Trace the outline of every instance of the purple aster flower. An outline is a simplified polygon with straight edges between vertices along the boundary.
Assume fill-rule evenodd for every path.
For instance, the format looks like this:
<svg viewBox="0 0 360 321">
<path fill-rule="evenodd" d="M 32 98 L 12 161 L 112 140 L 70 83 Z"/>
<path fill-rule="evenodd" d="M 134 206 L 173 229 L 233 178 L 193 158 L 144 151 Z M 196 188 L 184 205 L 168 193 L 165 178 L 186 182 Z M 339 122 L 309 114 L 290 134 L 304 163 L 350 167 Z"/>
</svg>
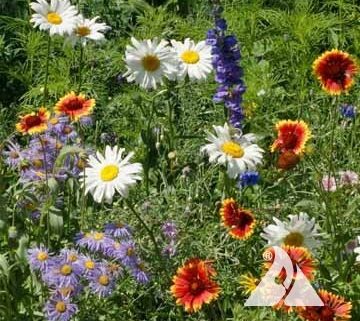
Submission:
<svg viewBox="0 0 360 321">
<path fill-rule="evenodd" d="M 89 127 L 93 125 L 93 120 L 91 116 L 81 116 L 79 120 L 80 124 L 86 127 Z"/>
<path fill-rule="evenodd" d="M 73 249 L 62 249 L 60 252 L 60 256 L 59 254 L 58 259 L 62 261 L 71 263 L 72 265 L 76 265 L 78 271 L 84 272 L 84 265 L 83 260 L 82 262 L 83 257 L 77 250 Z"/>
<path fill-rule="evenodd" d="M 81 247 L 84 247 L 91 251 L 101 252 L 105 252 L 105 249 L 109 247 L 112 244 L 113 240 L 108 236 L 105 233 L 93 231 L 91 231 L 87 233 L 79 233 L 76 237 L 76 244 Z"/>
<path fill-rule="evenodd" d="M 40 247 L 36 247 L 28 250 L 28 259 L 31 270 L 35 271 L 39 271 L 42 273 L 46 273 L 51 265 L 51 258 L 48 251 L 45 247 L 41 245 Z"/>
<path fill-rule="evenodd" d="M 239 180 L 238 185 L 239 188 L 244 188 L 244 187 L 257 185 L 260 179 L 259 173 L 255 171 L 248 171 L 243 173 L 242 173 Z"/>
<path fill-rule="evenodd" d="M 354 105 L 346 104 L 344 104 L 340 106 L 340 112 L 342 116 L 346 118 L 353 119 L 356 117 L 356 107 L 352 106 Z"/>
<path fill-rule="evenodd" d="M 72 286 L 76 287 L 79 283 L 79 279 L 83 272 L 83 268 L 78 264 L 71 262 L 65 258 L 58 257 L 55 262 L 44 277 L 45 282 L 50 285 L 54 285 L 59 287 L 66 286 Z"/>
<path fill-rule="evenodd" d="M 70 302 L 70 298 L 62 295 L 59 293 L 57 293 L 50 297 L 50 298 L 45 305 L 45 313 L 49 321 L 67 321 L 71 319 L 72 317 L 77 311 L 78 310 L 76 305 Z"/>
<path fill-rule="evenodd" d="M 170 241 L 170 243 L 165 246 L 162 251 L 162 253 L 165 257 L 170 258 L 171 258 L 176 255 L 176 248 L 175 243 L 174 241 Z"/>
<path fill-rule="evenodd" d="M 120 222 L 115 222 L 117 223 L 109 223 L 105 225 L 105 233 L 109 235 L 111 235 L 117 238 L 126 239 L 130 239 L 132 236 L 132 232 L 131 228 L 127 225 Z"/>
<path fill-rule="evenodd" d="M 73 142 L 77 139 L 78 135 L 73 125 L 65 125 L 60 135 L 59 136 L 59 140 L 64 143 Z"/>
<path fill-rule="evenodd" d="M 22 153 L 20 147 L 17 143 L 10 141 L 9 141 L 6 147 L 8 148 L 2 152 L 5 157 L 5 163 L 9 166 L 16 169 L 17 167 L 18 169 L 21 162 L 23 159 Z"/>
<path fill-rule="evenodd" d="M 173 221 L 166 221 L 162 226 L 162 232 L 165 237 L 169 239 L 175 239 L 178 233 L 176 225 Z"/>
<path fill-rule="evenodd" d="M 112 241 L 107 243 L 103 251 L 103 252 L 106 256 L 111 257 L 116 259 L 120 259 L 120 252 L 119 252 L 121 244 L 117 241 L 113 240 Z"/>
<path fill-rule="evenodd" d="M 75 297 L 79 295 L 82 291 L 83 290 L 83 286 L 80 284 L 79 284 L 75 286 L 72 285 L 56 287 L 57 288 L 51 288 L 50 291 L 53 295 L 54 294 L 58 293 L 65 297 Z"/>
<path fill-rule="evenodd" d="M 132 275 L 137 282 L 141 284 L 145 284 L 149 282 L 149 277 L 147 273 L 145 271 L 145 267 L 143 263 L 138 259 L 134 265 L 132 266 L 130 270 Z"/>
<path fill-rule="evenodd" d="M 85 255 L 82 255 L 80 261 L 82 265 L 83 273 L 86 275 L 90 275 L 98 268 L 99 264 L 99 262 L 89 256 Z"/>
<path fill-rule="evenodd" d="M 58 137 L 58 136 L 62 135 L 62 134 L 64 127 L 70 123 L 69 118 L 70 117 L 64 116 L 57 116 L 52 118 L 51 118 L 48 124 L 48 131 Z"/>
<path fill-rule="evenodd" d="M 89 286 L 93 293 L 97 294 L 100 297 L 106 297 L 110 295 L 113 291 L 115 287 L 115 279 L 113 275 L 106 266 L 106 265 L 103 264 L 90 275 L 89 280 Z"/>
<path fill-rule="evenodd" d="M 136 250 L 135 243 L 132 241 L 125 241 L 120 244 L 119 251 L 118 249 L 117 254 L 118 255 L 116 258 L 121 260 L 121 262 L 124 266 L 131 267 L 135 264 L 138 258 L 136 254 Z"/>
</svg>

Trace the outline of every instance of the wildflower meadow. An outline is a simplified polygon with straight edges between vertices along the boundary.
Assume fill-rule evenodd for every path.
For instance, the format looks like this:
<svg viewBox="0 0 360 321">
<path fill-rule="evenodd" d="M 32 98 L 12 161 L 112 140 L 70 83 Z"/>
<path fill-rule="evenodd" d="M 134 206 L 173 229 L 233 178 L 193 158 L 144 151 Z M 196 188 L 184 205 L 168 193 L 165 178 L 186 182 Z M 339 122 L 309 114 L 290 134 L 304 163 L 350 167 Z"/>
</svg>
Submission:
<svg viewBox="0 0 360 321">
<path fill-rule="evenodd" d="M 0 320 L 9 321 L 186 321 L 278 321 L 360 321 L 360 125 L 358 113 L 360 102 L 360 2 L 350 0 L 0 0 Z"/>
</svg>

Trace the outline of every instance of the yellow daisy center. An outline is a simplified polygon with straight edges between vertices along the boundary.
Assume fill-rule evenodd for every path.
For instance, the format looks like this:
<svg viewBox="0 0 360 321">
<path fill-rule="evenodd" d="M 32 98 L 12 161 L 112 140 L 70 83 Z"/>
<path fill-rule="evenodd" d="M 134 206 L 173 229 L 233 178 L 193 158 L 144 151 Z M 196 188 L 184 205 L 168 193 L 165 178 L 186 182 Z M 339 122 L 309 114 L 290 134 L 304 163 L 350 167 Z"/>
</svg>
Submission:
<svg viewBox="0 0 360 321">
<path fill-rule="evenodd" d="M 95 231 L 93 238 L 94 236 L 94 240 L 99 241 L 103 239 L 104 237 L 104 233 L 96 232 Z"/>
<path fill-rule="evenodd" d="M 295 232 L 291 232 L 291 233 L 287 235 L 284 239 L 283 243 L 286 245 L 290 246 L 294 246 L 298 247 L 302 246 L 304 241 L 304 237 L 301 233 Z"/>
<path fill-rule="evenodd" d="M 106 165 L 101 171 L 100 175 L 102 180 L 103 181 L 108 182 L 113 180 L 118 177 L 119 171 L 119 167 L 116 165 Z"/>
<path fill-rule="evenodd" d="M 55 307 L 56 311 L 60 313 L 64 313 L 66 310 L 66 306 L 65 302 L 61 301 L 57 302 Z"/>
<path fill-rule="evenodd" d="M 37 255 L 37 259 L 40 261 L 46 261 L 48 258 L 48 254 L 45 252 L 39 252 Z"/>
<path fill-rule="evenodd" d="M 55 12 L 49 12 L 47 15 L 47 19 L 49 23 L 56 25 L 60 25 L 62 22 L 63 21 L 60 15 Z"/>
<path fill-rule="evenodd" d="M 85 37 L 89 35 L 91 33 L 90 29 L 86 26 L 78 26 L 76 30 L 76 34 L 81 37 Z"/>
<path fill-rule="evenodd" d="M 181 58 L 183 61 L 184 62 L 188 64 L 195 64 L 200 60 L 200 56 L 199 55 L 196 51 L 190 50 L 186 50 L 181 54 Z"/>
<path fill-rule="evenodd" d="M 160 61 L 157 56 L 153 55 L 148 55 L 142 58 L 142 64 L 145 70 L 151 72 L 153 72 L 159 69 L 160 65 Z"/>
<path fill-rule="evenodd" d="M 62 266 L 60 270 L 60 272 L 61 274 L 66 276 L 71 274 L 72 272 L 72 267 L 69 265 L 66 264 Z"/>
<path fill-rule="evenodd" d="M 233 157 L 234 158 L 240 158 L 244 156 L 244 150 L 239 144 L 232 141 L 228 141 L 224 143 L 223 143 L 221 147 L 221 149 L 224 153 Z"/>
<path fill-rule="evenodd" d="M 106 275 L 101 275 L 98 280 L 98 281 L 101 285 L 106 286 L 109 284 L 109 277 Z"/>
<path fill-rule="evenodd" d="M 85 267 L 88 269 L 94 269 L 95 267 L 95 262 L 91 260 L 87 260 L 85 263 Z"/>
</svg>

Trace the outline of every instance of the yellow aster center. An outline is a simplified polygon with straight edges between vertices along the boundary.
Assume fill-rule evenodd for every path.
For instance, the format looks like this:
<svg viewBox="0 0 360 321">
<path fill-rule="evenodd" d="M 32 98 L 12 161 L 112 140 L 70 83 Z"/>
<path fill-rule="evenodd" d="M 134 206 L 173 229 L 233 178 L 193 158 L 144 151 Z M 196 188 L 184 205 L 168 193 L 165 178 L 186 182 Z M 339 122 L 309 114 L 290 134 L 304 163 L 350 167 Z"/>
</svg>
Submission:
<svg viewBox="0 0 360 321">
<path fill-rule="evenodd" d="M 113 180 L 118 177 L 119 171 L 119 167 L 116 165 L 106 165 L 101 171 L 100 176 L 102 180 L 103 181 L 108 182 Z"/>
<path fill-rule="evenodd" d="M 37 259 L 40 261 L 46 261 L 48 258 L 48 254 L 45 252 L 39 252 L 37 255 Z"/>
<path fill-rule="evenodd" d="M 99 232 L 95 232 L 93 236 L 94 240 L 99 241 L 103 239 L 104 237 L 104 233 Z"/>
<path fill-rule="evenodd" d="M 41 168 L 43 165 L 43 161 L 41 159 L 37 159 L 33 161 L 33 163 L 34 167 L 39 168 Z"/>
<path fill-rule="evenodd" d="M 78 26 L 76 30 L 76 34 L 81 37 L 85 37 L 89 35 L 91 33 L 90 29 L 86 26 Z"/>
<path fill-rule="evenodd" d="M 91 260 L 87 260 L 85 263 L 85 267 L 88 269 L 94 269 L 95 267 L 95 262 Z"/>
<path fill-rule="evenodd" d="M 72 272 L 72 267 L 70 265 L 66 264 L 62 266 L 60 270 L 60 272 L 61 274 L 66 276 L 71 274 Z"/>
<path fill-rule="evenodd" d="M 244 150 L 239 144 L 232 141 L 228 141 L 224 143 L 223 143 L 221 147 L 221 149 L 224 153 L 233 157 L 234 158 L 240 158 L 244 156 Z"/>
<path fill-rule="evenodd" d="M 157 56 L 153 55 L 148 55 L 142 58 L 142 63 L 143 67 L 146 71 L 153 72 L 159 69 L 160 65 L 160 61 Z"/>
<path fill-rule="evenodd" d="M 66 310 L 66 306 L 65 302 L 61 301 L 57 302 L 55 307 L 56 311 L 60 313 L 64 313 Z"/>
<path fill-rule="evenodd" d="M 74 262 L 78 260 L 78 258 L 76 254 L 70 254 L 69 257 L 69 261 Z"/>
<path fill-rule="evenodd" d="M 200 56 L 199 55 L 196 51 L 190 50 L 186 50 L 181 54 L 181 58 L 183 61 L 184 62 L 188 64 L 195 64 L 200 60 Z"/>
<path fill-rule="evenodd" d="M 47 15 L 47 19 L 49 23 L 56 25 L 60 25 L 62 22 L 63 21 L 60 15 L 55 12 L 49 12 Z"/>
<path fill-rule="evenodd" d="M 291 232 L 291 233 L 287 235 L 284 239 L 284 244 L 290 246 L 294 246 L 298 247 L 302 246 L 304 241 L 304 237 L 301 233 L 295 232 Z"/>
<path fill-rule="evenodd" d="M 133 248 L 128 248 L 127 251 L 127 256 L 131 256 L 134 255 L 134 251 Z"/>
<path fill-rule="evenodd" d="M 109 277 L 106 275 L 101 275 L 98 280 L 98 281 L 101 285 L 106 286 L 109 284 Z"/>
</svg>

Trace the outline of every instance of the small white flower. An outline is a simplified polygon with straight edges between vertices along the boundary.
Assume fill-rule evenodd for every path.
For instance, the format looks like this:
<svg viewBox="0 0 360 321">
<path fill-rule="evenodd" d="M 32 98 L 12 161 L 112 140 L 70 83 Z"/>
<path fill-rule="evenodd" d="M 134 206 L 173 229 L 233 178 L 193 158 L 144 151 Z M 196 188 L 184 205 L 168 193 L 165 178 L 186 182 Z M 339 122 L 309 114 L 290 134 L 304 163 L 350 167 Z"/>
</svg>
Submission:
<svg viewBox="0 0 360 321">
<path fill-rule="evenodd" d="M 321 235 L 318 232 L 318 227 L 315 223 L 315 218 L 310 219 L 307 213 L 299 213 L 299 215 L 288 215 L 289 221 L 287 222 L 283 222 L 273 216 L 273 219 L 276 224 L 271 224 L 264 228 L 264 233 L 259 234 L 268 241 L 268 245 L 285 245 L 302 247 L 306 247 L 310 249 L 314 249 L 318 247 L 320 243 L 316 238 L 316 237 Z"/>
<path fill-rule="evenodd" d="M 211 46 L 207 45 L 204 41 L 200 41 L 196 45 L 194 41 L 187 38 L 183 43 L 175 40 L 171 40 L 171 42 L 173 49 L 177 56 L 179 63 L 179 70 L 177 74 L 177 79 L 184 79 L 188 75 L 189 79 L 197 81 L 206 79 L 208 75 L 213 71 L 212 63 Z"/>
<path fill-rule="evenodd" d="M 30 22 L 34 23 L 34 27 L 39 27 L 40 30 L 49 30 L 50 36 L 57 34 L 62 36 L 62 35 L 66 34 L 70 35 L 73 31 L 75 27 L 78 20 L 78 12 L 74 5 L 73 7 L 69 0 L 51 0 L 50 4 L 44 0 L 37 0 L 37 2 L 32 2 L 30 5 L 33 11 L 35 11 L 31 18 Z"/>
<path fill-rule="evenodd" d="M 240 133 L 236 135 L 232 135 L 227 124 L 225 123 L 224 127 L 220 126 L 213 126 L 216 133 L 216 135 L 209 133 L 207 139 L 210 143 L 201 148 L 201 152 L 205 152 L 208 154 L 210 163 L 216 163 L 227 166 L 227 173 L 230 178 L 235 178 L 242 173 L 248 170 L 254 170 L 258 164 L 261 164 L 263 156 L 262 153 L 264 152 L 256 143 L 255 145 L 256 138 L 254 134 L 247 134 L 243 135 Z"/>
<path fill-rule="evenodd" d="M 356 258 L 356 261 L 359 262 L 360 262 L 360 246 L 359 246 L 355 248 L 354 251 L 357 255 L 358 254 Z M 356 237 L 358 238 L 358 244 L 360 244 L 360 236 Z"/>
<path fill-rule="evenodd" d="M 71 37 L 74 43 L 76 40 L 80 40 L 85 45 L 87 40 L 92 40 L 97 42 L 102 41 L 106 38 L 103 33 L 107 31 L 107 30 L 111 28 L 104 23 L 100 23 L 96 22 L 99 17 L 95 17 L 92 19 L 87 19 L 82 16 L 79 16 L 78 24 L 77 22 L 76 26 Z"/>
<path fill-rule="evenodd" d="M 127 197 L 129 187 L 135 184 L 137 180 L 141 180 L 142 165 L 139 163 L 130 164 L 129 161 L 134 153 L 130 153 L 122 160 L 122 155 L 124 151 L 122 148 L 106 146 L 104 157 L 100 152 L 96 152 L 96 157 L 90 155 L 88 165 L 85 169 L 85 171 L 80 180 L 83 185 L 85 185 L 85 194 L 90 192 L 96 202 L 100 203 L 104 200 L 110 204 L 116 191 L 123 197 Z"/>
<path fill-rule="evenodd" d="M 142 87 L 146 89 L 156 89 L 158 83 L 163 84 L 163 77 L 167 77 L 169 79 L 173 79 L 174 75 L 177 71 L 177 63 L 168 45 L 168 42 L 164 40 L 160 40 L 160 42 L 156 39 L 139 41 L 132 37 L 131 40 L 132 46 L 128 45 L 126 48 L 125 59 L 127 70 L 124 76 L 127 77 L 128 82 L 134 81 Z"/>
</svg>

